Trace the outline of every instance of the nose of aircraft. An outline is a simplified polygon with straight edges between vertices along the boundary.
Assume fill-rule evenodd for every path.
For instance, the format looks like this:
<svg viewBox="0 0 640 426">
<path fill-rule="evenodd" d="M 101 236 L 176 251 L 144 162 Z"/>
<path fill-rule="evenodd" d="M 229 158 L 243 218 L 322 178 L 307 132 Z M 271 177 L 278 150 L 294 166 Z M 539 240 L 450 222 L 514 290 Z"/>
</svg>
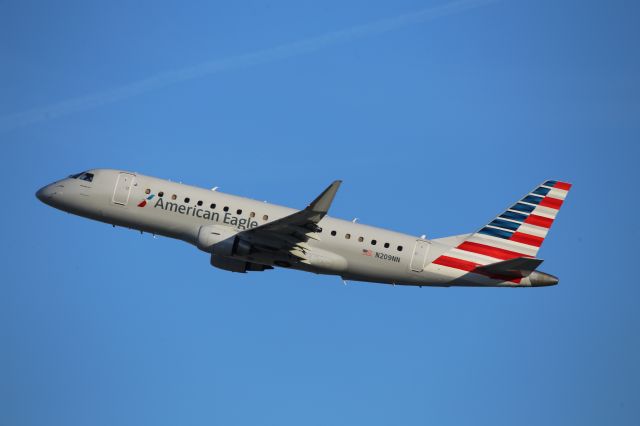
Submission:
<svg viewBox="0 0 640 426">
<path fill-rule="evenodd" d="M 38 190 L 35 195 L 41 201 L 43 201 L 45 197 L 45 193 L 46 187 L 43 187 Z"/>
<path fill-rule="evenodd" d="M 54 189 L 54 185 L 51 184 L 43 187 L 38 190 L 35 195 L 42 202 L 46 204 L 51 204 L 52 198 L 56 193 L 56 190 Z"/>
</svg>

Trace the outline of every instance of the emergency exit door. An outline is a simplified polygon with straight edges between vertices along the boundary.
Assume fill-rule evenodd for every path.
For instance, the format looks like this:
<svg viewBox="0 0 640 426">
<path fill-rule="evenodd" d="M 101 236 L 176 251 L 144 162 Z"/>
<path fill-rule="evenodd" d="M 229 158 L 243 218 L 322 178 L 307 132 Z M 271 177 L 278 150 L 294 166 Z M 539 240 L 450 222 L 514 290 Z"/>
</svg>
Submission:
<svg viewBox="0 0 640 426">
<path fill-rule="evenodd" d="M 123 205 L 127 205 L 132 187 L 135 175 L 128 173 L 119 173 L 116 183 L 112 199 L 113 203 Z"/>
<path fill-rule="evenodd" d="M 425 240 L 418 239 L 416 242 L 411 260 L 410 267 L 412 271 L 416 272 L 420 272 L 424 270 L 425 265 L 427 257 L 430 247 L 430 242 Z"/>
</svg>

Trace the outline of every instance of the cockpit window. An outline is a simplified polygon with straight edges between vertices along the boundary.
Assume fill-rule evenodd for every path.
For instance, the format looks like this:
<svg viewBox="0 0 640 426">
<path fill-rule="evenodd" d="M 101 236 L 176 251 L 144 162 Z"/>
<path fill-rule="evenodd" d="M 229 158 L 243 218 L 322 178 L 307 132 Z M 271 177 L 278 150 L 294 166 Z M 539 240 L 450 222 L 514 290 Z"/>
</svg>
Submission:
<svg viewBox="0 0 640 426">
<path fill-rule="evenodd" d="M 77 178 L 88 182 L 92 182 L 93 178 L 94 178 L 94 174 L 90 173 L 83 173 Z"/>
<path fill-rule="evenodd" d="M 74 174 L 69 176 L 70 178 L 83 180 L 88 182 L 92 182 L 95 174 L 86 172 L 82 172 L 80 173 Z"/>
<path fill-rule="evenodd" d="M 89 182 L 93 182 L 93 173 L 81 172 L 83 173 L 77 173 L 74 175 L 68 176 L 72 179 L 78 179 L 83 180 Z"/>
</svg>

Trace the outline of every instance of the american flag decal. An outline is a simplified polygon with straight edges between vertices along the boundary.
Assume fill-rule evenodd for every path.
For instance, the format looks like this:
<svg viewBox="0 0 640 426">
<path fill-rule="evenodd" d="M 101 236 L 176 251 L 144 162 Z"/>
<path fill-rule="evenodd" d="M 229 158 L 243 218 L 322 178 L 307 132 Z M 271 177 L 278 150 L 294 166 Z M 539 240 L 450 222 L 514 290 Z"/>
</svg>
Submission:
<svg viewBox="0 0 640 426">
<path fill-rule="evenodd" d="M 372 251 L 367 249 L 363 249 L 362 252 L 363 255 L 366 256 L 372 256 L 373 252 Z"/>
</svg>

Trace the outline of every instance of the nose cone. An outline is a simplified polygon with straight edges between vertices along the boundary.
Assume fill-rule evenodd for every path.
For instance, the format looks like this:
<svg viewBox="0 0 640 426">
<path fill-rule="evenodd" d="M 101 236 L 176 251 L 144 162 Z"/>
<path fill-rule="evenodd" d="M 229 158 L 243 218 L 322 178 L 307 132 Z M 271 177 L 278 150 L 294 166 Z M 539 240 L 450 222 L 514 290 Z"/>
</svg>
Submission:
<svg viewBox="0 0 640 426">
<path fill-rule="evenodd" d="M 44 200 L 46 197 L 46 188 L 48 187 L 43 187 L 38 190 L 35 195 L 40 201 L 44 202 Z"/>
<path fill-rule="evenodd" d="M 38 190 L 35 195 L 42 202 L 48 205 L 53 205 L 54 196 L 58 193 L 56 189 L 53 184 L 42 187 Z"/>
</svg>

